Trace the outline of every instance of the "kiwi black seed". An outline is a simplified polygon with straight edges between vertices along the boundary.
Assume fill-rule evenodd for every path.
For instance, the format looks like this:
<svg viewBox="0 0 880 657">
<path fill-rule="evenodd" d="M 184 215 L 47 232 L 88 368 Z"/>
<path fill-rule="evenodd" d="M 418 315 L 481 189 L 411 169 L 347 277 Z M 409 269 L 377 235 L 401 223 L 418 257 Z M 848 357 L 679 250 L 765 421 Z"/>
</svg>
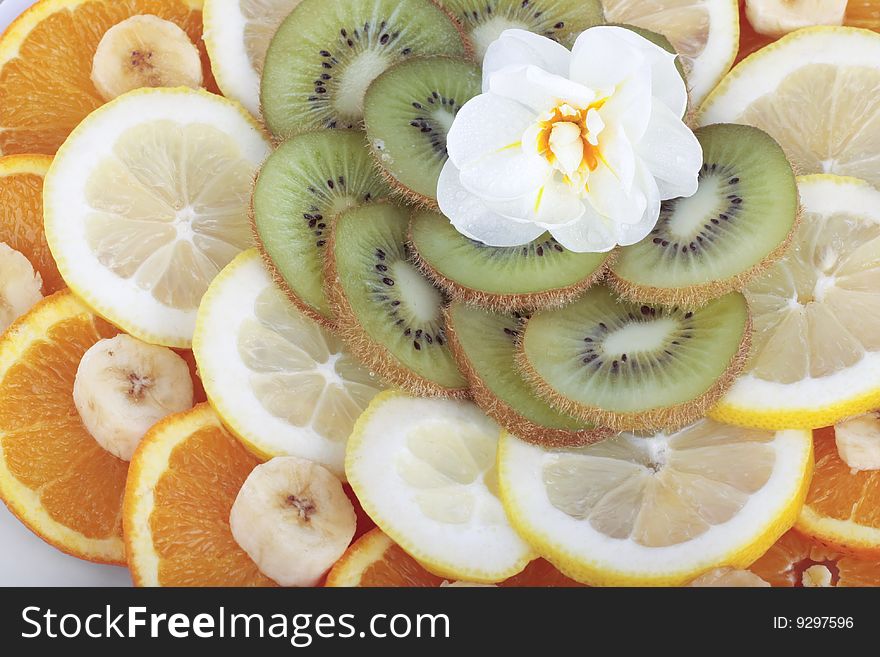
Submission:
<svg viewBox="0 0 880 657">
<path fill-rule="evenodd" d="M 373 82 L 367 92 L 363 109 L 368 140 L 377 163 L 391 185 L 409 200 L 426 205 L 435 205 L 438 177 L 448 158 L 446 147 L 447 132 L 462 105 L 481 92 L 481 70 L 477 64 L 463 60 L 436 56 L 409 59 L 385 72 Z"/>
<path fill-rule="evenodd" d="M 463 25 L 480 62 L 489 45 L 506 29 L 523 29 L 555 40 L 570 48 L 579 34 L 587 28 L 605 23 L 601 0 L 440 0 L 441 4 Z"/>
<path fill-rule="evenodd" d="M 567 250 L 548 233 L 525 245 L 512 247 L 492 247 L 471 239 L 458 232 L 443 214 L 429 211 L 417 211 L 411 220 L 410 239 L 416 259 L 423 271 L 453 298 L 504 312 L 523 311 L 560 306 L 574 299 L 604 275 L 607 265 L 615 256 L 607 253 L 577 253 Z"/>
<path fill-rule="evenodd" d="M 661 207 L 660 219 L 648 237 L 635 245 L 623 248 L 612 268 L 611 283 L 620 294 L 631 299 L 695 307 L 731 291 L 741 289 L 783 254 L 797 222 L 799 199 L 794 173 L 782 149 L 769 135 L 752 126 L 717 124 L 698 129 L 695 133 L 703 148 L 704 162 L 699 174 L 699 188 L 693 196 L 664 202 Z"/>
<path fill-rule="evenodd" d="M 693 311 L 679 307 L 621 301 L 609 288 L 601 285 L 589 289 L 580 299 L 563 308 L 534 314 L 526 323 L 517 360 L 520 370 L 543 398 L 557 408 L 586 421 L 617 430 L 665 430 L 679 428 L 705 415 L 730 386 L 742 369 L 747 356 L 752 331 L 746 298 L 736 291 Z"/>
<path fill-rule="evenodd" d="M 440 54 L 463 58 L 468 55 L 459 26 L 437 5 L 430 0 L 303 0 L 284 21 L 270 43 L 262 75 L 261 100 L 264 117 L 269 128 L 276 137 L 285 138 L 297 133 L 318 128 L 353 128 L 362 126 L 364 93 L 372 81 L 388 68 L 411 56 Z"/>
<path fill-rule="evenodd" d="M 500 313 L 454 301 L 446 310 L 448 335 L 456 360 L 470 383 L 472 398 L 485 412 L 511 433 L 527 441 L 547 447 L 574 447 L 587 445 L 610 436 L 612 432 L 581 421 L 556 410 L 545 401 L 540 399 L 518 371 L 516 364 L 517 342 L 525 316 L 517 313 Z"/>
<path fill-rule="evenodd" d="M 338 216 L 334 224 L 326 264 L 328 292 L 339 332 L 359 359 L 385 379 L 414 394 L 459 397 L 467 396 L 467 382 L 459 370 L 449 346 L 442 308 L 445 302 L 442 293 L 411 263 L 406 242 L 409 212 L 389 203 L 380 202 L 355 207 Z"/>
<path fill-rule="evenodd" d="M 253 194 L 253 220 L 257 241 L 278 282 L 283 286 L 300 309 L 314 319 L 326 325 L 332 325 L 332 316 L 324 291 L 323 261 L 333 216 L 351 206 L 388 197 L 391 191 L 376 171 L 366 148 L 363 132 L 350 130 L 322 130 L 295 136 L 278 148 L 267 160 L 259 174 Z"/>
</svg>

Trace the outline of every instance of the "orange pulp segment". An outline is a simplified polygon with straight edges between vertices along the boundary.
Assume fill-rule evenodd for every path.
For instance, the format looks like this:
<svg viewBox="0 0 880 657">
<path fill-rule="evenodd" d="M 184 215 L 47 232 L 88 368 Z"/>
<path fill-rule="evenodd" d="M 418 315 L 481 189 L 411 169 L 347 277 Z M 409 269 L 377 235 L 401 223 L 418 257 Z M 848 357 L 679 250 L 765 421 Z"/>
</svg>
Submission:
<svg viewBox="0 0 880 657">
<path fill-rule="evenodd" d="M 880 557 L 880 471 L 869 470 L 855 472 L 839 457 L 833 427 L 813 431 L 815 455 L 815 469 L 809 492 L 796 526 L 802 532 L 842 551 L 874 554 Z"/>
<path fill-rule="evenodd" d="M 209 405 L 201 404 L 189 411 L 169 417 L 157 424 L 146 436 L 133 457 L 124 501 L 124 530 L 128 559 L 134 583 L 139 586 L 275 586 L 274 582 L 260 572 L 257 566 L 235 541 L 229 525 L 229 516 L 232 505 L 244 481 L 260 460 L 245 449 L 222 425 Z"/>
<path fill-rule="evenodd" d="M 842 555 L 830 549 L 794 530 L 790 530 L 773 545 L 770 550 L 753 564 L 750 570 L 775 587 L 802 587 L 803 573 L 812 566 L 819 565 L 827 567 L 832 574 L 832 586 L 845 587 L 873 587 L 880 586 L 880 559 L 864 559 L 849 555 Z"/>
<path fill-rule="evenodd" d="M 64 552 L 91 561 L 124 564 L 121 510 L 128 464 L 105 451 L 84 428 L 74 404 L 72 393 L 75 376 L 82 355 L 97 341 L 118 334 L 116 329 L 93 314 L 70 293 L 62 291 L 45 299 L 12 325 L 0 340 L 0 496 L 14 514 L 35 533 Z"/>
<path fill-rule="evenodd" d="M 202 36 L 202 0 L 42 0 L 23 13 L 0 37 L 0 154 L 31 153 L 54 154 L 75 126 L 87 115 L 105 103 L 91 81 L 92 61 L 100 39 L 109 28 L 134 15 L 151 14 L 178 24 L 198 47 L 202 57 L 205 84 L 209 91 L 216 91 Z"/>
<path fill-rule="evenodd" d="M 43 208 L 42 197 L 43 179 L 53 159 L 48 155 L 14 155 L 0 158 L 0 240 L 24 255 L 41 275 L 43 282 L 42 293 L 47 296 L 63 288 L 64 284 L 48 247 L 43 227 Z"/>
</svg>

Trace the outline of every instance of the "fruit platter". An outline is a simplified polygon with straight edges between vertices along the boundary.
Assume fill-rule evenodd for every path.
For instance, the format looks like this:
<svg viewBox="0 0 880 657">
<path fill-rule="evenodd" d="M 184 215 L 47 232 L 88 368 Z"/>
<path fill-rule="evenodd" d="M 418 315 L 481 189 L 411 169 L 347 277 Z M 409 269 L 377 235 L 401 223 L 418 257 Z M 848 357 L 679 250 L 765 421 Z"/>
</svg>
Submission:
<svg viewBox="0 0 880 657">
<path fill-rule="evenodd" d="M 880 1 L 860 0 L 1 0 L 0 5 L 0 439 L 0 585 L 96 585 L 254 587 L 576 587 L 580 586 L 847 587 L 880 584 Z"/>
</svg>

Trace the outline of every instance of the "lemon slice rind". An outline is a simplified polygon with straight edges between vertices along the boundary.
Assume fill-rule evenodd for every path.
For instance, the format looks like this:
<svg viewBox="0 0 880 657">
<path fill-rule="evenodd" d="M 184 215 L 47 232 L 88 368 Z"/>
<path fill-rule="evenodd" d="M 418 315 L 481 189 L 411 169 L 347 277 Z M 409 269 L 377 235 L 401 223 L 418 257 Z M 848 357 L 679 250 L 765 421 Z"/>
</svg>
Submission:
<svg viewBox="0 0 880 657">
<path fill-rule="evenodd" d="M 765 380 L 747 372 L 740 376 L 725 396 L 709 413 L 710 417 L 726 423 L 773 430 L 789 428 L 810 429 L 833 425 L 842 419 L 864 413 L 880 407 L 880 351 L 868 351 L 857 363 L 826 376 L 808 378 L 789 384 Z M 829 217 L 844 211 L 880 225 L 880 191 L 861 180 L 827 174 L 816 174 L 798 178 L 800 195 L 805 214 L 814 213 Z"/>
<path fill-rule="evenodd" d="M 258 252 L 253 249 L 242 253 L 217 276 L 203 298 L 197 321 L 193 349 L 206 392 L 211 403 L 225 424 L 251 451 L 264 458 L 279 456 L 295 456 L 317 462 L 331 470 L 336 476 L 344 478 L 345 440 L 333 440 L 316 429 L 313 423 L 321 411 L 320 398 L 327 394 L 344 394 L 336 389 L 328 392 L 327 383 L 314 407 L 311 424 L 297 425 L 267 410 L 250 380 L 256 373 L 244 361 L 239 350 L 240 331 L 247 322 L 258 324 L 255 307 L 259 299 L 274 289 L 277 293 L 274 298 L 285 305 L 288 311 L 312 329 L 312 335 L 303 335 L 302 340 L 314 340 L 316 333 L 324 334 L 325 330 L 297 311 L 278 288 L 265 268 Z M 281 371 L 282 357 L 268 353 L 274 346 L 266 343 L 267 366 Z M 283 339 L 280 332 L 270 331 L 271 337 L 297 348 L 287 326 Z M 314 372 L 318 375 L 323 364 L 316 364 Z M 376 394 L 382 387 L 377 380 L 375 387 Z"/>
<path fill-rule="evenodd" d="M 827 64 L 841 66 L 863 66 L 880 69 L 880 37 L 875 33 L 865 29 L 846 27 L 820 26 L 795 31 L 749 56 L 737 65 L 710 94 L 700 108 L 696 118 L 699 125 L 732 121 L 743 113 L 754 101 L 767 94 L 774 92 L 789 75 L 806 65 Z"/>
<path fill-rule="evenodd" d="M 196 316 L 196 309 L 177 309 L 159 302 L 148 289 L 140 286 L 130 278 L 122 278 L 103 265 L 87 242 L 85 217 L 96 210 L 87 202 L 86 191 L 92 173 L 105 160 L 111 158 L 116 141 L 127 131 L 153 121 L 166 121 L 179 125 L 206 125 L 219 131 L 237 144 L 239 156 L 256 170 L 269 153 L 269 141 L 251 116 L 236 103 L 207 92 L 181 88 L 168 89 L 140 89 L 123 95 L 95 111 L 78 126 L 59 150 L 45 179 L 44 190 L 45 229 L 49 246 L 67 285 L 96 312 L 131 335 L 150 343 L 183 348 L 190 347 Z"/>
<path fill-rule="evenodd" d="M 678 35 L 663 27 L 663 23 L 673 19 L 678 9 L 687 11 L 699 6 L 707 12 L 709 30 L 702 50 L 696 58 L 691 58 L 689 75 L 687 81 L 690 94 L 690 106 L 695 109 L 729 70 L 734 63 L 739 45 L 739 17 L 737 0 L 695 0 L 689 4 L 681 3 L 669 8 L 661 8 L 662 2 L 645 3 L 640 0 L 630 0 L 625 8 L 619 8 L 619 1 L 603 0 L 607 18 L 613 22 L 629 23 L 664 34 L 675 46 Z M 641 12 L 654 11 L 642 17 Z"/>
<path fill-rule="evenodd" d="M 506 432 L 502 434 L 498 457 L 501 496 L 512 524 L 532 545 L 539 554 L 572 579 L 594 586 L 681 586 L 706 571 L 719 567 L 746 568 L 795 523 L 809 487 L 813 464 L 812 440 L 809 432 L 792 430 L 777 433 L 769 443 L 776 454 L 773 469 L 763 487 L 753 494 L 735 516 L 726 522 L 711 527 L 696 538 L 666 547 L 649 547 L 628 539 L 615 539 L 594 529 L 589 522 L 578 520 L 553 506 L 542 480 L 542 468 L 552 457 L 566 450 L 546 450 L 527 443 Z"/>
<path fill-rule="evenodd" d="M 203 11 L 203 31 L 206 48 L 211 61 L 213 73 L 218 85 L 225 95 L 240 102 L 254 117 L 261 116 L 260 101 L 260 73 L 248 52 L 245 33 L 248 20 L 242 9 L 243 0 L 205 0 Z M 271 4 L 281 12 L 291 11 L 302 0 L 263 0 L 252 2 L 261 13 L 261 17 L 267 22 L 275 17 L 269 15 L 267 5 Z M 264 45 L 264 52 L 269 46 L 268 41 Z"/>
<path fill-rule="evenodd" d="M 392 540 L 434 574 L 452 580 L 464 580 L 482 583 L 496 583 L 519 573 L 534 557 L 532 550 L 510 526 L 499 498 L 489 488 L 494 471 L 494 451 L 499 431 L 498 426 L 470 402 L 435 398 L 412 398 L 395 390 L 379 394 L 357 423 L 348 444 L 346 456 L 346 475 L 364 510 Z M 489 462 L 474 480 L 466 484 L 448 482 L 442 490 L 451 499 L 460 494 L 472 504 L 471 516 L 462 522 L 443 522 L 426 516 L 419 504 L 419 495 L 425 492 L 434 493 L 438 471 L 422 468 L 433 481 L 427 481 L 419 488 L 405 481 L 401 473 L 401 464 L 413 463 L 413 454 L 408 447 L 410 436 L 424 428 L 432 426 L 454 437 L 456 423 L 478 434 L 484 445 L 492 444 L 492 454 L 484 453 Z M 441 447 L 431 452 L 438 458 L 451 453 Z"/>
</svg>

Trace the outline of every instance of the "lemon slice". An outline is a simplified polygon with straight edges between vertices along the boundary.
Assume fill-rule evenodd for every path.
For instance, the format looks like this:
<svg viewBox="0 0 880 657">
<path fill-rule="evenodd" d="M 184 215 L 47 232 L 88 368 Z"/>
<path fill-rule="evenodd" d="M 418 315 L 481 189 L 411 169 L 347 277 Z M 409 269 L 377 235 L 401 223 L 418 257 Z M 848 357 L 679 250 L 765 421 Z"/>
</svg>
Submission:
<svg viewBox="0 0 880 657">
<path fill-rule="evenodd" d="M 64 280 L 73 291 L 101 315 L 130 334 L 150 343 L 183 348 L 190 346 L 199 302 L 212 279 L 230 260 L 252 243 L 247 213 L 254 172 L 269 153 L 270 144 L 253 119 L 239 105 L 204 91 L 180 88 L 138 90 L 122 96 L 92 113 L 76 128 L 58 152 L 45 178 L 44 209 L 47 241 Z"/>
<path fill-rule="evenodd" d="M 448 579 L 492 583 L 506 579 L 520 572 L 534 556 L 528 546 L 511 528 L 498 495 L 495 463 L 499 427 L 473 404 L 457 400 L 416 398 L 390 391 L 378 395 L 356 425 L 348 444 L 345 467 L 349 482 L 366 512 L 389 537 L 434 574 Z"/>
<path fill-rule="evenodd" d="M 602 0 L 608 22 L 630 24 L 660 33 L 666 36 L 681 56 L 689 89 L 690 106 L 696 108 L 733 65 L 739 46 L 739 17 L 737 0 Z"/>
<path fill-rule="evenodd" d="M 298 311 L 267 273 L 256 249 L 241 254 L 221 272 L 205 294 L 198 316 L 193 349 L 207 396 L 226 426 L 256 453 L 264 457 L 295 456 L 318 462 L 338 476 L 344 476 L 345 446 L 356 420 L 382 387 L 377 378 L 344 351 L 340 340 Z"/>
<path fill-rule="evenodd" d="M 204 38 L 214 77 L 224 95 L 239 102 L 256 117 L 260 117 L 260 81 L 268 46 L 277 29 L 286 17 L 302 0 L 205 0 L 203 8 Z"/>
<path fill-rule="evenodd" d="M 744 568 L 762 554 L 795 522 L 808 488 L 813 464 L 811 433 L 802 431 L 769 432 L 731 427 L 706 419 L 676 433 L 642 437 L 627 433 L 582 449 L 544 450 L 505 433 L 500 442 L 498 461 L 501 495 L 512 524 L 542 555 L 569 577 L 591 585 L 682 585 L 704 572 L 722 566 Z"/>
<path fill-rule="evenodd" d="M 818 27 L 796 31 L 745 59 L 722 81 L 700 109 L 697 120 L 702 125 L 722 122 L 750 124 L 766 131 L 780 143 L 797 171 L 802 174 L 829 173 L 858 177 L 880 185 L 880 95 L 876 92 L 880 84 L 880 35 L 870 31 L 844 27 Z"/>
<path fill-rule="evenodd" d="M 722 422 L 773 429 L 825 427 L 842 419 L 880 407 L 880 191 L 862 181 L 823 174 L 799 178 L 799 188 L 804 214 L 787 254 L 745 290 L 753 316 L 752 355 L 744 373 L 710 414 Z"/>
</svg>

